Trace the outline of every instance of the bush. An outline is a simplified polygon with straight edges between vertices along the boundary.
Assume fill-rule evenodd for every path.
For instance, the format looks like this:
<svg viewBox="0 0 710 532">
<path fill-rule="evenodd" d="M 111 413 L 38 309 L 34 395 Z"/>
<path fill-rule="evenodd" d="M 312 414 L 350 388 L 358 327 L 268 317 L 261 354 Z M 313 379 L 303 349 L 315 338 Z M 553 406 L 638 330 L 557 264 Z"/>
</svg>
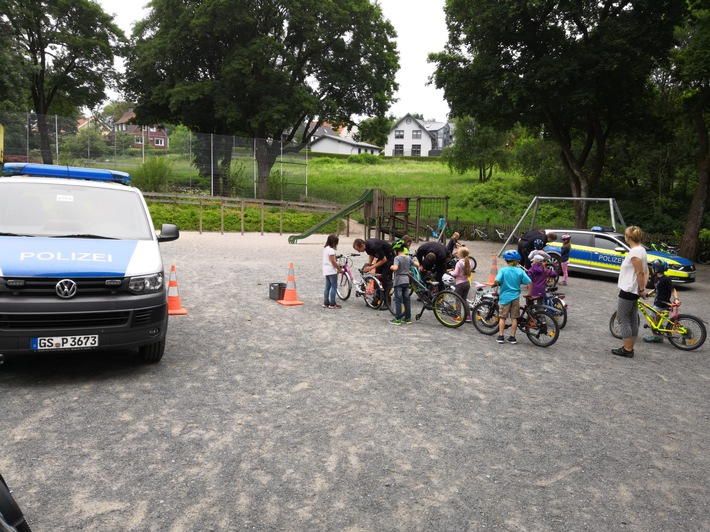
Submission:
<svg viewBox="0 0 710 532">
<path fill-rule="evenodd" d="M 348 157 L 347 162 L 353 164 L 368 164 L 373 165 L 382 164 L 382 159 L 375 155 L 367 153 L 363 153 L 356 155 L 352 155 Z"/>
<path fill-rule="evenodd" d="M 138 168 L 133 177 L 134 185 L 143 191 L 150 192 L 168 192 L 170 187 L 169 184 L 169 178 L 172 171 L 172 163 L 168 158 L 162 157 L 151 157 L 146 159 L 145 163 Z"/>
</svg>

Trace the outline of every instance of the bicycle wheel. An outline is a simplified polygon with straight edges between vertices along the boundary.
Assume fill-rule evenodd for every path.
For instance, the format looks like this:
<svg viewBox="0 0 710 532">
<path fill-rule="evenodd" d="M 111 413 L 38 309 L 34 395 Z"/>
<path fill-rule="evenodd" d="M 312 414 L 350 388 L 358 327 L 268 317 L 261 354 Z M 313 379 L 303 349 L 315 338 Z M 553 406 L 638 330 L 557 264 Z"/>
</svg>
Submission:
<svg viewBox="0 0 710 532">
<path fill-rule="evenodd" d="M 682 350 L 689 351 L 699 348 L 703 345 L 707 335 L 704 323 L 699 319 L 691 315 L 686 315 L 680 314 L 674 321 L 674 325 L 673 332 L 665 333 L 670 343 L 675 347 Z"/>
<path fill-rule="evenodd" d="M 559 336 L 559 327 L 554 319 L 543 309 L 532 309 L 528 318 L 530 321 L 525 328 L 525 332 L 529 340 L 535 345 L 543 347 L 547 347 L 555 343 Z"/>
<path fill-rule="evenodd" d="M 337 294 L 338 298 L 344 301 L 350 297 L 352 288 L 352 282 L 349 276 L 345 273 L 339 273 L 338 276 Z"/>
<path fill-rule="evenodd" d="M 363 293 L 363 297 L 367 306 L 376 310 L 380 309 L 384 301 L 381 284 L 379 282 L 374 276 L 366 275 L 363 278 L 363 283 L 366 288 Z"/>
<path fill-rule="evenodd" d="M 697 258 L 697 262 L 701 264 L 705 264 L 705 265 L 710 263 L 710 250 L 708 250 L 698 254 Z"/>
<path fill-rule="evenodd" d="M 553 298 L 551 306 L 556 309 L 557 312 L 551 313 L 551 314 L 557 323 L 560 329 L 564 328 L 567 322 L 567 309 L 559 298 Z"/>
<path fill-rule="evenodd" d="M 472 268 L 471 272 L 474 273 L 476 270 L 477 266 L 477 262 L 473 256 L 469 255 L 469 258 L 472 263 Z"/>
<path fill-rule="evenodd" d="M 433 306 L 434 315 L 441 324 L 450 328 L 455 328 L 459 327 L 465 323 L 467 305 L 463 298 L 454 292 L 447 290 L 443 290 L 434 297 Z"/>
<path fill-rule="evenodd" d="M 622 339 L 620 327 L 617 317 L 617 311 L 614 311 L 610 319 L 609 326 L 612 336 L 618 339 Z M 640 325 L 640 315 L 637 314 L 638 325 Z"/>
<path fill-rule="evenodd" d="M 471 311 L 471 321 L 473 325 L 481 334 L 492 335 L 498 333 L 498 323 L 499 319 L 498 314 L 498 306 L 495 301 L 487 300 L 483 300 L 476 304 Z"/>
</svg>

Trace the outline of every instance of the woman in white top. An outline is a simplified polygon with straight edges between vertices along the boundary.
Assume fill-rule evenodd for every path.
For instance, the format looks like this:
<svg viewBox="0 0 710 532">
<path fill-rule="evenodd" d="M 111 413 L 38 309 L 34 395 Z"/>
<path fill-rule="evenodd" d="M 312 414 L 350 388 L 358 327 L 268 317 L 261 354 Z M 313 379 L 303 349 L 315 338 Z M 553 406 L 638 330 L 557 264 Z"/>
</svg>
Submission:
<svg viewBox="0 0 710 532">
<path fill-rule="evenodd" d="M 339 240 L 338 235 L 330 234 L 324 247 L 322 263 L 323 270 L 323 274 L 325 278 L 325 284 L 323 308 L 338 309 L 342 307 L 336 303 L 335 299 L 337 290 L 338 278 L 338 273 L 342 273 L 342 269 L 338 264 L 335 256 L 337 247 Z"/>
<path fill-rule="evenodd" d="M 645 297 L 645 289 L 648 278 L 647 258 L 646 251 L 641 242 L 643 234 L 640 228 L 636 226 L 631 226 L 625 229 L 624 237 L 630 249 L 622 263 L 618 280 L 619 295 L 617 312 L 623 343 L 623 347 L 611 350 L 612 354 L 619 356 L 630 358 L 634 357 L 634 347 L 638 331 L 639 322 L 637 304 L 639 297 Z"/>
</svg>

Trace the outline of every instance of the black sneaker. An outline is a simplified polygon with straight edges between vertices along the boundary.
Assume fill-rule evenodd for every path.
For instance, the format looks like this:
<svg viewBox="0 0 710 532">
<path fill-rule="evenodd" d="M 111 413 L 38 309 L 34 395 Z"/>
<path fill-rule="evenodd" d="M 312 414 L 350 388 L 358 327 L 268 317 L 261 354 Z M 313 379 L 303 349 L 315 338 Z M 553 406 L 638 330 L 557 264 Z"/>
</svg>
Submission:
<svg viewBox="0 0 710 532">
<path fill-rule="evenodd" d="M 510 336 L 507 341 L 512 344 L 517 344 L 517 341 L 515 337 L 514 336 Z"/>
<path fill-rule="evenodd" d="M 505 343 L 505 339 L 503 335 L 497 337 L 497 341 L 500 345 L 501 344 Z"/>
<path fill-rule="evenodd" d="M 629 358 L 633 358 L 634 356 L 634 352 L 633 350 L 629 351 L 625 350 L 625 347 L 621 347 L 617 349 L 612 349 L 611 352 L 614 355 Z"/>
</svg>

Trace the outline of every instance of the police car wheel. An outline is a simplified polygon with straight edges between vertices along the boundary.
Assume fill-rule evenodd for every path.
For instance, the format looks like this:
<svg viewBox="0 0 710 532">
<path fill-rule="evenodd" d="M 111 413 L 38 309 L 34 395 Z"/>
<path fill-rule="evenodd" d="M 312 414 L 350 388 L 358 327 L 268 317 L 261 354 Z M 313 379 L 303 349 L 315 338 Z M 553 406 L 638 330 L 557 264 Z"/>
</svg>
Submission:
<svg viewBox="0 0 710 532">
<path fill-rule="evenodd" d="M 154 363 L 159 362 L 162 358 L 164 353 L 165 347 L 165 340 L 161 340 L 161 341 L 151 344 L 139 347 L 139 354 L 141 359 L 146 362 Z"/>
</svg>

